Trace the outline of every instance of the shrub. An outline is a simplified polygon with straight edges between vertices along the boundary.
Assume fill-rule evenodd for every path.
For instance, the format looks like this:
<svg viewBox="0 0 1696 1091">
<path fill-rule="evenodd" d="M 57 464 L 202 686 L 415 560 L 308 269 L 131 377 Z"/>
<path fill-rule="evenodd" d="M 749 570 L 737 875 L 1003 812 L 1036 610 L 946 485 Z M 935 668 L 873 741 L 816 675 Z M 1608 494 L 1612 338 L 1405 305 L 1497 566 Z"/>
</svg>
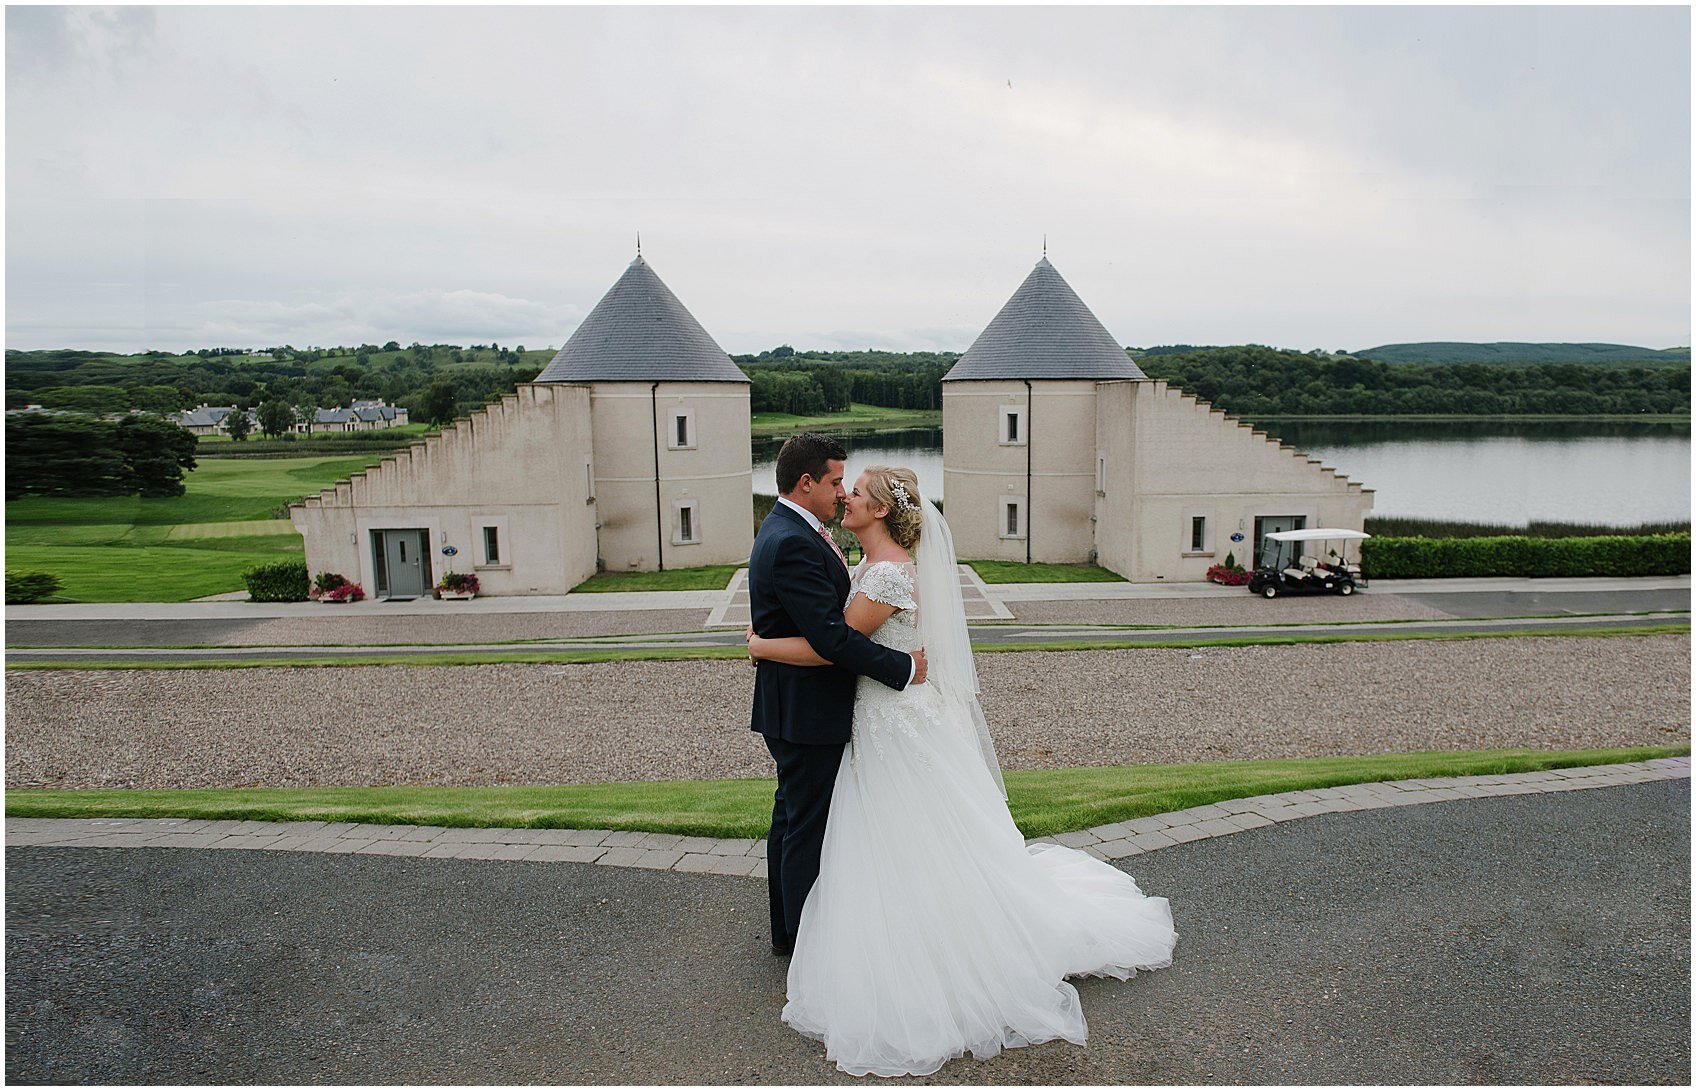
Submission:
<svg viewBox="0 0 1696 1091">
<path fill-rule="evenodd" d="M 48 573 L 7 570 L 5 574 L 5 603 L 10 604 L 22 604 L 37 603 L 56 594 L 62 587 L 62 583 L 58 577 Z"/>
<path fill-rule="evenodd" d="M 309 597 L 308 573 L 304 561 L 281 561 L 257 566 L 244 572 L 244 581 L 248 589 L 250 602 L 289 602 L 306 601 Z"/>
<path fill-rule="evenodd" d="M 1573 577 L 1678 575 L 1690 573 L 1691 536 L 1688 532 L 1655 535 L 1542 538 L 1522 536 L 1441 539 L 1376 537 L 1362 542 L 1362 568 L 1369 577 L 1387 579 L 1470 577 Z"/>
</svg>

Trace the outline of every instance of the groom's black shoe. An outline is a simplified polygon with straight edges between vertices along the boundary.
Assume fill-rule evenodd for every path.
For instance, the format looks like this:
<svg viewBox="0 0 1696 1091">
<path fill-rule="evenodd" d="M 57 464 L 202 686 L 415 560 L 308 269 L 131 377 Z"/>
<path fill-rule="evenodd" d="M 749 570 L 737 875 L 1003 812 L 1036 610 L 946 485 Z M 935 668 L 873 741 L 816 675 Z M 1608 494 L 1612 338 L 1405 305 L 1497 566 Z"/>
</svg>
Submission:
<svg viewBox="0 0 1696 1091">
<path fill-rule="evenodd" d="M 775 956 L 787 957 L 791 955 L 793 950 L 793 940 L 789 939 L 781 940 L 772 940 L 772 951 Z"/>
</svg>

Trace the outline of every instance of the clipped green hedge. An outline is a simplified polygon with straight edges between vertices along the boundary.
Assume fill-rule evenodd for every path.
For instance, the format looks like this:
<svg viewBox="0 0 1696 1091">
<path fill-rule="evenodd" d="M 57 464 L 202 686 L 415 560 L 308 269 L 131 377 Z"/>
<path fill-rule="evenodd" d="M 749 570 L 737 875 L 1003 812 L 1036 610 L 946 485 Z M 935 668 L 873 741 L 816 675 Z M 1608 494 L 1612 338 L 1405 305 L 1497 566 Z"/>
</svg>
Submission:
<svg viewBox="0 0 1696 1091">
<path fill-rule="evenodd" d="M 307 601 L 310 586 L 307 566 L 304 561 L 294 560 L 259 565 L 244 572 L 244 578 L 251 602 L 288 602 Z"/>
<path fill-rule="evenodd" d="M 1362 542 L 1362 566 L 1368 577 L 1386 579 L 1482 577 L 1580 577 L 1677 575 L 1690 573 L 1691 535 L 1687 532 L 1654 535 L 1547 538 L 1512 536 L 1438 539 L 1377 537 Z"/>
<path fill-rule="evenodd" d="M 37 603 L 56 594 L 62 587 L 62 580 L 50 573 L 7 570 L 5 574 L 5 603 L 10 604 L 24 604 Z"/>
</svg>

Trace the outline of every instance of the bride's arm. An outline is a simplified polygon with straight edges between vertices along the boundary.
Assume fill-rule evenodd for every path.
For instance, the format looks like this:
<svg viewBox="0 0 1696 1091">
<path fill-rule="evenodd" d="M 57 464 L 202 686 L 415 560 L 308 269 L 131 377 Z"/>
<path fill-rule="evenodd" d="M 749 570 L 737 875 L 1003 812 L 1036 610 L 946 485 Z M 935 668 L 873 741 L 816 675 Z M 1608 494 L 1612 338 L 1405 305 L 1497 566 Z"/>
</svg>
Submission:
<svg viewBox="0 0 1696 1091">
<path fill-rule="evenodd" d="M 819 655 L 804 637 L 770 638 L 757 636 L 750 631 L 747 638 L 750 655 L 754 660 L 766 660 L 799 666 L 813 666 L 832 665 L 830 661 Z M 868 636 L 897 611 L 896 607 L 869 599 L 865 595 L 856 593 L 851 600 L 845 614 L 845 621 L 852 628 Z"/>
</svg>

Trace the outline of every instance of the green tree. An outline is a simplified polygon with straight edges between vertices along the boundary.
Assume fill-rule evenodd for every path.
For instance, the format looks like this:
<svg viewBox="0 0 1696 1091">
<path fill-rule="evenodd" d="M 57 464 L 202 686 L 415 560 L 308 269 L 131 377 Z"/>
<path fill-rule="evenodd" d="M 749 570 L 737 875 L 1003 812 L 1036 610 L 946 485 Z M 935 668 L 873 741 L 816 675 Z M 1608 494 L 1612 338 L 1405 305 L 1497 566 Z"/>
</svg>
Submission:
<svg viewBox="0 0 1696 1091">
<path fill-rule="evenodd" d="M 6 466 L 5 481 L 7 500 L 29 495 L 56 496 L 113 496 L 126 494 L 127 472 L 124 460 L 114 441 L 114 425 L 90 417 L 23 414 L 8 421 L 5 427 Z"/>
<path fill-rule="evenodd" d="M 233 441 L 244 441 L 252 430 L 252 425 L 243 408 L 239 407 L 224 418 L 227 432 Z"/>
<path fill-rule="evenodd" d="M 265 435 L 273 437 L 282 435 L 291 431 L 295 421 L 294 409 L 285 402 L 273 399 L 263 402 L 258 408 L 259 424 Z"/>
<path fill-rule="evenodd" d="M 450 380 L 437 380 L 427 388 L 418 410 L 427 423 L 444 424 L 453 420 L 457 411 L 457 392 L 455 383 Z"/>
<path fill-rule="evenodd" d="M 164 497 L 181 496 L 184 492 L 183 475 L 196 466 L 196 437 L 181 426 L 158 418 L 130 415 L 118 422 L 115 429 L 116 447 L 122 454 L 126 471 L 125 490 L 146 497 Z"/>
</svg>

